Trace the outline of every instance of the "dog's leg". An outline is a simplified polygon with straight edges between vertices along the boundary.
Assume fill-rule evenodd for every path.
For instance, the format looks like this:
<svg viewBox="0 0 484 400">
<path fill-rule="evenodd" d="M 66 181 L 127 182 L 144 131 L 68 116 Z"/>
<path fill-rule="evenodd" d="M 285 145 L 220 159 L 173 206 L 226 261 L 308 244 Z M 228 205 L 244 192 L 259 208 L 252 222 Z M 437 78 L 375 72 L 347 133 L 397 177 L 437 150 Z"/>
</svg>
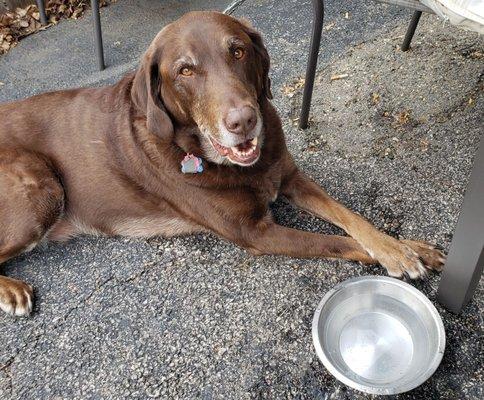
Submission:
<svg viewBox="0 0 484 400">
<path fill-rule="evenodd" d="M 63 212 L 64 202 L 64 192 L 62 187 L 47 161 L 33 153 L 11 150 L 0 150 L 0 264 L 21 253 L 30 251 L 38 244 L 52 225 L 56 222 Z M 31 286 L 21 281 L 5 277 L 0 275 L 0 309 L 12 315 L 21 316 L 28 315 L 32 309 L 33 290 Z"/>
<path fill-rule="evenodd" d="M 251 228 L 246 227 L 245 235 L 245 242 L 239 244 L 248 249 L 252 254 L 259 255 L 265 254 L 282 255 L 299 258 L 334 258 L 351 260 L 366 263 L 375 263 L 375 261 L 361 246 L 357 241 L 349 237 L 313 233 L 285 227 L 268 220 L 260 222 Z"/>
<path fill-rule="evenodd" d="M 427 269 L 441 270 L 445 259 L 443 254 L 427 243 L 414 241 L 401 241 L 391 237 L 377 230 L 373 225 L 332 198 L 318 185 L 312 181 L 300 171 L 295 171 L 291 177 L 284 182 L 281 193 L 297 206 L 342 228 L 351 236 L 375 259 L 388 270 L 389 276 L 402 277 L 405 273 L 412 278 L 425 277 Z"/>
</svg>

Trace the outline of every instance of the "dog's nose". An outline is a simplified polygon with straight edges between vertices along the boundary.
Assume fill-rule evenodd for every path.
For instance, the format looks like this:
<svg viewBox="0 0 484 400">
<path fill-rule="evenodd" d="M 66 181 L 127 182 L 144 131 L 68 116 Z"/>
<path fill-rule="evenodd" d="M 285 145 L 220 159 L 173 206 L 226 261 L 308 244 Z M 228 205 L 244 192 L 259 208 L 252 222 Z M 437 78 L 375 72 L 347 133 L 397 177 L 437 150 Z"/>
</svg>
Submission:
<svg viewBox="0 0 484 400">
<path fill-rule="evenodd" d="M 224 120 L 225 128 L 230 132 L 239 135 L 245 135 L 252 131 L 256 125 L 257 121 L 257 116 L 255 111 L 251 106 L 245 106 L 241 108 L 234 108 L 229 111 L 226 116 Z"/>
</svg>

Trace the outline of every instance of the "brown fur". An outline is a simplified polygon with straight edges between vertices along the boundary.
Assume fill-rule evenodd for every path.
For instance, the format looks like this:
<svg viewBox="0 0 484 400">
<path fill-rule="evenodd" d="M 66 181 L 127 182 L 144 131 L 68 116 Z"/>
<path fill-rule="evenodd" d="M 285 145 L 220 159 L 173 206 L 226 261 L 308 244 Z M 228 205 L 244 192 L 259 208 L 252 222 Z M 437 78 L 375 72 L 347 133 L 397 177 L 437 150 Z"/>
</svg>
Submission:
<svg viewBox="0 0 484 400">
<path fill-rule="evenodd" d="M 318 257 L 341 258 L 369 263 L 380 262 L 395 277 L 407 273 L 412 277 L 422 276 L 428 268 L 441 268 L 443 256 L 431 246 L 420 242 L 400 241 L 377 231 L 372 225 L 331 198 L 297 168 L 286 147 L 280 120 L 270 102 L 269 57 L 259 34 L 246 23 L 218 13 L 201 12 L 188 14 L 159 33 L 145 54 L 139 70 L 112 86 L 93 89 L 78 89 L 51 93 L 0 105 L 0 263 L 31 248 L 41 240 L 64 240 L 82 233 L 132 236 L 177 235 L 203 231 L 212 232 L 257 254 L 282 254 L 294 257 Z M 252 166 L 241 167 L 220 156 L 210 144 L 210 138 L 223 141 L 217 125 L 229 107 L 252 106 L 262 121 L 260 157 Z M 298 206 L 343 228 L 351 237 L 329 236 L 295 230 L 278 225 L 272 220 L 268 206 L 281 193 Z M 24 315 L 30 313 L 31 287 L 19 281 L 0 276 L 0 307 L 13 314 Z M 204 173 L 191 175 L 180 173 L 180 162 L 188 151 L 204 159 Z M 178 75 L 180 56 L 198 60 L 193 75 L 187 77 Z M 245 50 L 242 60 L 231 58 L 233 42 Z"/>
</svg>

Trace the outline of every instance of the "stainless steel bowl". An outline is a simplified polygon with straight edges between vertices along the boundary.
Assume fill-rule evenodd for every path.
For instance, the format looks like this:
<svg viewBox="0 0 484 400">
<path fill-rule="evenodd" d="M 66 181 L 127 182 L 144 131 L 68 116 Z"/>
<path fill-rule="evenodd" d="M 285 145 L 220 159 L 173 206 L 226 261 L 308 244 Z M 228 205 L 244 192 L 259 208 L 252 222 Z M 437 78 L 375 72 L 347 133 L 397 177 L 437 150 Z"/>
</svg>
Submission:
<svg viewBox="0 0 484 400">
<path fill-rule="evenodd" d="M 445 333 L 442 321 L 437 311 L 425 295 L 412 286 L 394 278 L 373 276 L 350 279 L 339 284 L 324 296 L 315 313 L 312 326 L 313 341 L 319 358 L 330 373 L 347 386 L 372 394 L 389 395 L 408 391 L 420 385 L 434 373 L 441 361 L 445 346 Z"/>
</svg>

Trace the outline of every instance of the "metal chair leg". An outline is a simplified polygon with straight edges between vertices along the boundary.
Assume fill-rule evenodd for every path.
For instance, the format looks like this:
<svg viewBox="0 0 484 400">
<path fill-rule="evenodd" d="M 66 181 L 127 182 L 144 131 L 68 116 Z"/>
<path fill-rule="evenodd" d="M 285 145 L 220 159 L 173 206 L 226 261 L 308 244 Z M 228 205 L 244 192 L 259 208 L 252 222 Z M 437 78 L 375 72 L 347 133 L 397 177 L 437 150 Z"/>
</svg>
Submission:
<svg viewBox="0 0 484 400">
<path fill-rule="evenodd" d="M 401 46 L 401 50 L 405 52 L 409 50 L 411 42 L 418 24 L 421 16 L 422 15 L 422 11 L 415 11 L 412 17 L 411 21 L 409 25 L 403 42 Z"/>
<path fill-rule="evenodd" d="M 100 16 L 99 0 L 91 0 L 91 4 L 93 16 L 95 36 L 96 48 L 98 59 L 99 70 L 105 70 L 105 65 L 103 47 L 102 34 Z"/>
<path fill-rule="evenodd" d="M 47 25 L 47 19 L 45 9 L 44 1 L 42 0 L 36 0 L 36 3 L 39 10 L 40 17 L 40 21 L 42 25 Z"/>
<path fill-rule="evenodd" d="M 304 129 L 308 128 L 308 122 L 314 83 L 316 69 L 321 38 L 324 16 L 324 0 L 312 0 L 313 10 L 312 35 L 310 45 L 310 49 L 306 73 L 302 104 L 301 112 L 299 122 L 299 128 Z"/>
<path fill-rule="evenodd" d="M 437 295 L 438 301 L 454 313 L 459 313 L 472 296 L 479 282 L 484 266 L 484 186 L 483 182 L 484 174 L 484 135 L 482 135 L 480 145 L 475 158 L 473 169 L 471 173 L 462 208 L 442 276 Z"/>
</svg>

